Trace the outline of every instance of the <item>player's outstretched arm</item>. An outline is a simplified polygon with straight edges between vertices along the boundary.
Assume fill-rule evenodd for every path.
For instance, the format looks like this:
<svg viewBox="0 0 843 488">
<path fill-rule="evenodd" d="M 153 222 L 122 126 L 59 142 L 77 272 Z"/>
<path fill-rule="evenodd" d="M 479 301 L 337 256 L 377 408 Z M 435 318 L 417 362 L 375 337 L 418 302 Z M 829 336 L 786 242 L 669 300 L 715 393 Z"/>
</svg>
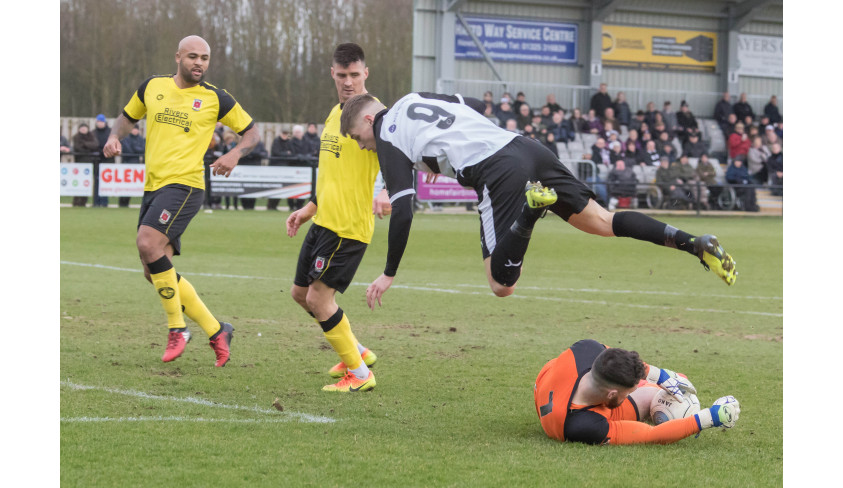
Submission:
<svg viewBox="0 0 843 488">
<path fill-rule="evenodd" d="M 113 157 L 121 154 L 122 148 L 120 141 L 129 135 L 134 124 L 126 116 L 121 113 L 117 118 L 105 145 L 103 149 L 103 155 L 107 158 Z"/>
<path fill-rule="evenodd" d="M 676 399 L 681 401 L 683 397 L 683 393 L 689 393 L 696 394 L 696 389 L 686 376 L 682 375 L 670 370 L 665 369 L 661 369 L 652 365 L 648 365 L 649 369 L 646 380 L 651 383 L 655 383 L 673 395 Z"/>
<path fill-rule="evenodd" d="M 391 212 L 391 205 L 389 201 L 389 196 L 387 191 L 384 187 L 378 194 L 373 201 L 373 214 L 378 216 L 382 220 L 384 215 L 389 215 Z"/>
<path fill-rule="evenodd" d="M 383 274 L 372 283 L 367 289 L 367 304 L 373 311 L 376 303 L 382 307 L 381 298 L 392 283 L 401 259 L 406 248 L 413 216 L 412 206 L 413 192 L 408 192 L 393 202 L 393 211 L 390 220 L 388 240 L 387 261 Z"/>
<path fill-rule="evenodd" d="M 317 205 L 311 200 L 303 207 L 293 212 L 286 221 L 286 225 L 287 235 L 290 237 L 294 237 L 297 233 L 300 227 L 314 216 L 317 210 Z"/>
<path fill-rule="evenodd" d="M 242 134 L 242 137 L 238 144 L 230 151 L 219 158 L 213 163 L 210 166 L 213 175 L 221 175 L 228 177 L 241 158 L 249 154 L 254 148 L 260 140 L 260 136 L 257 127 L 253 125 L 252 127 Z"/>
</svg>

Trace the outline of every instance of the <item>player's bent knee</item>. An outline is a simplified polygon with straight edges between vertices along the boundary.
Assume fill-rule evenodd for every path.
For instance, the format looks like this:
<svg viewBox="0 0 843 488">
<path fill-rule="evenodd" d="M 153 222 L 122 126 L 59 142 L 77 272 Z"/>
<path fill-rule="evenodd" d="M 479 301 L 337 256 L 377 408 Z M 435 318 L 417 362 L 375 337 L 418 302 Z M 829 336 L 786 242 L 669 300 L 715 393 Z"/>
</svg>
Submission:
<svg viewBox="0 0 843 488">
<path fill-rule="evenodd" d="M 515 291 L 515 286 L 505 286 L 493 281 L 490 281 L 490 286 L 495 296 L 500 297 L 506 297 L 511 295 Z"/>
</svg>

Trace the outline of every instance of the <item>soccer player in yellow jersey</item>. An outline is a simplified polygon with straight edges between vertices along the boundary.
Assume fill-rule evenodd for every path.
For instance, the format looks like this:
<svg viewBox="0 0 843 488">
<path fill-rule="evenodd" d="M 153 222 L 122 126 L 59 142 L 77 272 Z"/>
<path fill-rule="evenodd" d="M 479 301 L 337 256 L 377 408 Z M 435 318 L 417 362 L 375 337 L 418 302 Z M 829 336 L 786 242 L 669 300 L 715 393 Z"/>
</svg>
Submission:
<svg viewBox="0 0 843 488">
<path fill-rule="evenodd" d="M 371 390 L 376 384 L 374 375 L 369 369 L 377 359 L 373 352 L 359 343 L 351 330 L 349 320 L 334 299 L 336 291 L 343 293 L 350 284 L 374 231 L 374 213 L 381 218 L 389 205 L 385 189 L 372 201 L 374 185 L 379 169 L 377 154 L 359 149 L 355 141 L 339 134 L 342 104 L 355 95 L 366 93 L 365 83 L 368 73 L 363 50 L 354 43 L 340 44 L 335 50 L 331 70 L 340 103 L 334 107 L 326 120 L 321 139 L 316 190 L 310 201 L 302 208 L 292 213 L 286 221 L 287 232 L 290 237 L 294 237 L 302 224 L 312 219 L 312 224 L 302 244 L 292 291 L 292 298 L 319 323 L 326 338 L 342 361 L 328 371 L 332 377 L 341 378 L 337 383 L 324 386 L 324 391 L 354 392 Z"/>
<path fill-rule="evenodd" d="M 240 143 L 232 150 L 215 161 L 210 167 L 214 174 L 228 177 L 242 156 L 248 154 L 261 138 L 251 118 L 228 92 L 203 81 L 210 61 L 210 46 L 199 36 L 188 36 L 180 41 L 175 58 L 178 70 L 174 75 L 154 76 L 144 81 L 133 95 L 118 118 L 103 151 L 106 158 L 121 154 L 121 141 L 139 119 L 146 116 L 147 136 L 145 151 L 145 190 L 139 217 L 136 242 L 146 279 L 155 287 L 167 317 L 169 330 L 168 343 L 162 361 L 172 361 L 181 355 L 190 336 L 182 313 L 196 322 L 207 334 L 216 356 L 215 366 L 224 367 L 230 357 L 230 344 L 234 328 L 228 323 L 218 321 L 201 300 L 192 285 L 175 271 L 171 257 L 180 254 L 180 236 L 202 205 L 204 192 L 204 174 L 203 159 L 218 120 L 243 136 Z"/>
</svg>

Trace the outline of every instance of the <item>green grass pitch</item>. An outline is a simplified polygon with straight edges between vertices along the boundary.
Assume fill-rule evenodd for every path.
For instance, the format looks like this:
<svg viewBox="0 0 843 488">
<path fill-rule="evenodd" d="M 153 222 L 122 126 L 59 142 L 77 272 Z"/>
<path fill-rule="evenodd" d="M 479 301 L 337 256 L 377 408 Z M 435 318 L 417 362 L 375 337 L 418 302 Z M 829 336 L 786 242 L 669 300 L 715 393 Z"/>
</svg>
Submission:
<svg viewBox="0 0 843 488">
<path fill-rule="evenodd" d="M 183 237 L 183 255 L 173 260 L 178 272 L 190 279 L 215 316 L 236 326 L 230 363 L 224 368 L 213 368 L 214 356 L 200 327 L 187 320 L 195 336 L 182 357 L 168 364 L 160 362 L 166 342 L 165 318 L 156 295 L 141 273 L 134 244 L 137 209 L 61 209 L 60 280 L 60 477 L 62 486 L 368 486 L 578 486 L 780 486 L 783 481 L 783 331 L 782 218 L 663 218 L 666 222 L 694 234 L 715 233 L 737 262 L 740 278 L 730 288 L 685 253 L 627 239 L 610 239 L 584 235 L 553 215 L 537 224 L 516 295 L 498 299 L 489 292 L 479 250 L 479 223 L 476 215 L 420 214 L 414 220 L 411 238 L 394 285 L 384 296 L 384 307 L 372 312 L 365 305 L 365 286 L 380 274 L 384 263 L 388 220 L 378 221 L 374 239 L 350 289 L 338 298 L 361 342 L 378 353 L 376 390 L 361 395 L 324 394 L 319 388 L 331 381 L 326 372 L 337 360 L 318 327 L 290 298 L 289 291 L 304 231 L 291 240 L 284 231 L 285 212 L 252 211 L 199 213 Z M 574 341 L 591 337 L 612 346 L 637 350 L 646 362 L 686 373 L 698 389 L 703 407 L 726 393 L 738 397 L 743 408 L 738 426 L 730 431 L 711 430 L 668 446 L 605 447 L 557 443 L 543 435 L 533 404 L 532 385 L 542 365 Z M 276 398 L 284 411 L 271 407 Z"/>
</svg>

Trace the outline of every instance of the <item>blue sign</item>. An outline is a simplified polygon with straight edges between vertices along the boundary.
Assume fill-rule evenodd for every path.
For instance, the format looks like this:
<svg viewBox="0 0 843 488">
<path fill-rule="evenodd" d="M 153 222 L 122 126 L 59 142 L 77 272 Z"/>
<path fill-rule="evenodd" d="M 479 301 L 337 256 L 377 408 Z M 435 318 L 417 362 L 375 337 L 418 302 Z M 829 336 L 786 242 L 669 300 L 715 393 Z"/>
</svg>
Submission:
<svg viewBox="0 0 843 488">
<path fill-rule="evenodd" d="M 496 61 L 559 64 L 574 64 L 578 62 L 577 54 L 578 24 L 507 19 L 495 19 L 475 17 L 464 17 L 472 32 L 492 59 Z M 482 54 L 469 33 L 457 19 L 455 33 L 455 59 L 483 59 Z"/>
</svg>

